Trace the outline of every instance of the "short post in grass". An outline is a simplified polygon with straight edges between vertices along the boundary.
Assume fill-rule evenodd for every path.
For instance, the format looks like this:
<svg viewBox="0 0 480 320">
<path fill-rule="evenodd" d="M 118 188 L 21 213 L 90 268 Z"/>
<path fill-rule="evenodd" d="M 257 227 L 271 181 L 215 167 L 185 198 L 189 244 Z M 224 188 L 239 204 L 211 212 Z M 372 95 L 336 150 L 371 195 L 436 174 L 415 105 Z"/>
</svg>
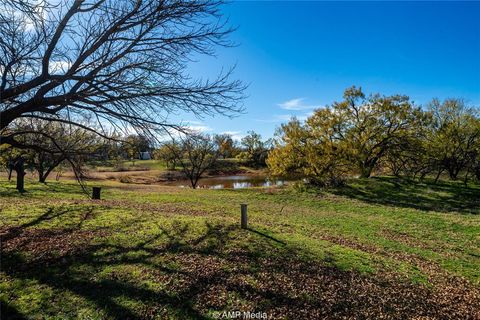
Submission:
<svg viewBox="0 0 480 320">
<path fill-rule="evenodd" d="M 100 199 L 101 197 L 101 187 L 93 187 L 92 190 L 92 199 Z"/>
<path fill-rule="evenodd" d="M 241 228 L 243 229 L 247 229 L 247 204 L 241 204 Z"/>
</svg>

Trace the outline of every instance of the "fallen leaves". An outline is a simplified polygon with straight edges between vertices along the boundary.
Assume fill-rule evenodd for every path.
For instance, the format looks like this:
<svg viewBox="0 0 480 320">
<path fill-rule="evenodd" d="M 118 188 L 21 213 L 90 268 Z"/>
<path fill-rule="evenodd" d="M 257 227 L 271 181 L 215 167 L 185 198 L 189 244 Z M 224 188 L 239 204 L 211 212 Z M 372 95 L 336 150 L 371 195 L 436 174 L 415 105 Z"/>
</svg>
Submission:
<svg viewBox="0 0 480 320">
<path fill-rule="evenodd" d="M 72 253 L 77 253 L 86 244 L 90 243 L 93 238 L 100 236 L 105 235 L 107 231 L 101 230 L 94 231 L 90 230 L 68 229 L 53 228 L 55 229 L 28 228 L 14 227 L 4 227 L 0 229 L 0 236 L 2 240 L 2 255 L 8 253 L 19 252 L 26 253 L 30 257 L 31 261 L 36 261 L 45 260 L 49 257 L 56 256 L 66 256 Z"/>
<path fill-rule="evenodd" d="M 152 244 L 147 247 L 117 247 L 105 261 L 113 265 L 130 265 L 134 262 L 124 258 L 136 252 L 143 252 L 141 260 L 135 259 L 135 266 L 141 265 L 142 271 L 134 279 L 130 273 L 113 272 L 109 274 L 109 283 L 131 283 L 135 285 L 148 281 L 163 284 L 161 291 L 144 291 L 152 296 L 144 301 L 139 319 L 150 319 L 161 314 L 168 315 L 170 308 L 187 306 L 199 314 L 207 315 L 210 310 L 233 310 L 265 312 L 273 319 L 480 319 L 480 291 L 461 279 L 450 276 L 438 275 L 443 281 L 436 280 L 433 287 L 412 283 L 395 273 L 381 272 L 370 276 L 353 271 L 344 271 L 317 261 L 306 261 L 284 248 L 266 247 L 269 252 L 258 252 L 254 249 L 225 247 L 229 240 L 228 231 L 212 228 L 212 233 L 186 242 L 180 247 Z M 27 252 L 29 257 L 22 268 L 32 268 L 40 263 L 48 263 L 51 255 L 64 257 L 53 261 L 59 266 L 68 266 L 70 257 L 79 257 L 83 263 L 95 265 L 100 261 L 85 259 L 95 257 L 98 245 L 91 245 L 91 241 L 98 236 L 109 236 L 102 231 L 67 229 L 23 229 L 13 228 L 1 228 L 4 253 Z M 209 251 L 205 251 L 205 242 L 213 237 L 217 238 L 216 247 Z M 165 301 L 153 299 L 156 294 L 176 297 Z M 10 277 L 24 270 L 11 271 Z M 101 295 L 108 296 L 111 292 L 105 291 Z M 343 245 L 354 245 L 345 241 Z M 432 272 L 432 279 L 438 276 Z M 173 264 L 176 268 L 166 268 Z M 90 285 L 95 288 L 95 281 Z"/>
</svg>

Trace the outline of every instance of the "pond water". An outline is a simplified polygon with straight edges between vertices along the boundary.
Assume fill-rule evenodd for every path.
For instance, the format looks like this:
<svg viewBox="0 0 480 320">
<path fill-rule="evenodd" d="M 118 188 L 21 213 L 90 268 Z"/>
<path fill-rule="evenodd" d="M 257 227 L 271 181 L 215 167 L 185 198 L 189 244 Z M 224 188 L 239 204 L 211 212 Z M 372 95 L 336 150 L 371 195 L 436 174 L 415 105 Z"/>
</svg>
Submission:
<svg viewBox="0 0 480 320">
<path fill-rule="evenodd" d="M 237 189 L 255 187 L 264 187 L 281 186 L 286 184 L 286 180 L 277 179 L 273 179 L 263 176 L 232 175 L 234 176 L 225 176 L 210 178 L 203 178 L 199 180 L 197 188 L 218 189 Z M 181 187 L 190 187 L 189 181 L 178 181 L 175 184 Z"/>
</svg>

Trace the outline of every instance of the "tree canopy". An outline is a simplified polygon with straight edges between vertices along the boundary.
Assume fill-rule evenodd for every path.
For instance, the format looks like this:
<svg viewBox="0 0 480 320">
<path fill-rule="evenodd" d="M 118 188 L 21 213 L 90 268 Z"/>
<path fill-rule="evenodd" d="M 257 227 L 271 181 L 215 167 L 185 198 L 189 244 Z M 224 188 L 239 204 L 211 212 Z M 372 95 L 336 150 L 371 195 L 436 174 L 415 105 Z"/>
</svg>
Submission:
<svg viewBox="0 0 480 320">
<path fill-rule="evenodd" d="M 213 55 L 216 46 L 227 46 L 231 44 L 226 37 L 232 30 L 226 24 L 219 11 L 222 1 L 152 0 L 68 0 L 54 1 L 15 0 L 0 2 L 0 25 L 3 33 L 0 39 L 0 141 L 18 147 L 25 147 L 8 128 L 19 118 L 32 118 L 72 124 L 106 137 L 110 136 L 112 130 L 132 129 L 153 134 L 160 133 L 171 128 L 180 128 L 177 124 L 168 122 L 167 117 L 172 112 L 181 110 L 197 114 L 231 114 L 241 110 L 243 86 L 241 82 L 230 80 L 231 70 L 219 74 L 217 78 L 208 80 L 193 79 L 189 74 L 188 66 L 195 54 Z M 96 123 L 86 126 L 83 120 L 86 116 Z"/>
<path fill-rule="evenodd" d="M 434 172 L 439 176 L 443 171 L 447 171 L 451 179 L 456 179 L 462 170 L 467 178 L 468 174 L 477 175 L 478 170 L 480 137 L 480 121 L 477 110 L 467 106 L 460 99 L 434 100 L 424 109 L 417 106 L 406 96 L 400 95 L 385 96 L 378 94 L 373 94 L 367 97 L 360 88 L 352 87 L 345 90 L 344 99 L 324 108 L 317 109 L 303 124 L 295 118 L 280 127 L 277 133 L 276 147 L 269 155 L 267 162 L 274 175 L 300 175 L 321 183 L 338 182 L 342 176 L 357 174 L 361 177 L 370 177 L 374 171 L 390 169 L 391 173 L 398 175 L 402 174 L 421 177 Z"/>
</svg>

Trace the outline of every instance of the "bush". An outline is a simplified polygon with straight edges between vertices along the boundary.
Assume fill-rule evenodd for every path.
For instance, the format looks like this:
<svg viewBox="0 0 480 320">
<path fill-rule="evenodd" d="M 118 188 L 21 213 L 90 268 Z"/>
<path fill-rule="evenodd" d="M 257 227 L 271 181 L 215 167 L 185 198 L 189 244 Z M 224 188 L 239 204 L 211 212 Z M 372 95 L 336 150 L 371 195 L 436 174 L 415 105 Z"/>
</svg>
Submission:
<svg viewBox="0 0 480 320">
<path fill-rule="evenodd" d="M 121 176 L 119 180 L 122 183 L 132 183 L 133 181 L 132 177 L 129 175 L 123 175 L 125 176 Z"/>
</svg>

